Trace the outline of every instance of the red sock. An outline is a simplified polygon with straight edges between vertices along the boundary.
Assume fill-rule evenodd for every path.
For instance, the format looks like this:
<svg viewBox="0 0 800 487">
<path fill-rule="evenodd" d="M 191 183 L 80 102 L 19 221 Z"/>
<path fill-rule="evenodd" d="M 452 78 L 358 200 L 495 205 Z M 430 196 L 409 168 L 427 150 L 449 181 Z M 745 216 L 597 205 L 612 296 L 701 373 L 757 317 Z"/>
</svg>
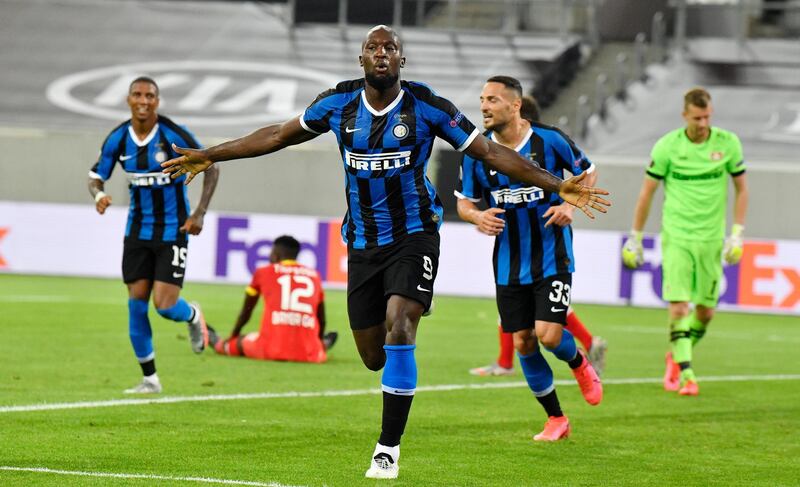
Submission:
<svg viewBox="0 0 800 487">
<path fill-rule="evenodd" d="M 586 329 L 584 325 L 575 313 L 572 310 L 568 311 L 565 328 L 580 341 L 586 351 L 588 351 L 591 347 L 593 335 Z"/>
<path fill-rule="evenodd" d="M 242 339 L 238 337 L 233 339 L 223 340 L 219 340 L 214 348 L 217 353 L 225 355 L 234 356 L 240 356 L 244 355 L 241 349 L 241 345 L 240 340 Z"/>
<path fill-rule="evenodd" d="M 497 361 L 497 364 L 501 367 L 509 369 L 513 367 L 513 357 L 514 353 L 513 334 L 503 332 L 502 327 L 498 326 L 499 331 L 500 351 Z"/>
</svg>

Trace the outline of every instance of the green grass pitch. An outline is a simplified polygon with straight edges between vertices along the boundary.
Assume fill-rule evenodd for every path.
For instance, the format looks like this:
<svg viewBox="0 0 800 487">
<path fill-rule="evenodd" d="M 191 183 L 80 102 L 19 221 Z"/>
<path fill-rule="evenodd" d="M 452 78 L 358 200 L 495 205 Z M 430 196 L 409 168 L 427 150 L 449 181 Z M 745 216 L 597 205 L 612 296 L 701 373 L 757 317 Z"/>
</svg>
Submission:
<svg viewBox="0 0 800 487">
<path fill-rule="evenodd" d="M 396 486 L 800 486 L 800 324 L 798 317 L 719 313 L 694 356 L 702 394 L 695 399 L 664 392 L 658 382 L 609 383 L 601 406 L 590 408 L 572 383 L 558 387 L 562 405 L 573 426 L 572 438 L 555 444 L 536 444 L 530 437 L 540 430 L 546 417 L 519 375 L 508 378 L 476 378 L 466 370 L 493 360 L 497 351 L 494 301 L 437 296 L 436 313 L 420 324 L 417 353 L 420 386 L 518 383 L 506 388 L 461 388 L 418 391 L 402 446 L 400 478 L 395 482 L 363 479 L 379 431 L 381 398 L 376 392 L 381 377 L 362 366 L 350 336 L 343 292 L 328 291 L 328 328 L 341 334 L 325 365 L 278 363 L 191 353 L 185 327 L 162 319 L 151 309 L 158 369 L 165 391 L 160 397 L 335 391 L 363 391 L 348 395 L 218 400 L 30 411 L 9 411 L 8 406 L 130 399 L 120 392 L 138 382 L 140 373 L 127 338 L 126 292 L 121 281 L 111 280 L 0 275 L 0 486 L 56 485 L 123 486 L 209 485 L 178 478 L 203 477 L 279 485 L 328 486 L 391 485 Z M 576 310 L 590 329 L 609 340 L 606 380 L 660 378 L 667 339 L 665 310 L 578 305 Z M 243 286 L 189 284 L 182 295 L 202 303 L 208 320 L 224 333 L 229 330 L 243 298 Z M 35 467 L 74 472 L 155 475 L 166 479 L 94 477 L 2 469 Z M 559 380 L 570 380 L 568 367 L 546 354 Z M 256 330 L 260 306 L 247 330 Z"/>
</svg>

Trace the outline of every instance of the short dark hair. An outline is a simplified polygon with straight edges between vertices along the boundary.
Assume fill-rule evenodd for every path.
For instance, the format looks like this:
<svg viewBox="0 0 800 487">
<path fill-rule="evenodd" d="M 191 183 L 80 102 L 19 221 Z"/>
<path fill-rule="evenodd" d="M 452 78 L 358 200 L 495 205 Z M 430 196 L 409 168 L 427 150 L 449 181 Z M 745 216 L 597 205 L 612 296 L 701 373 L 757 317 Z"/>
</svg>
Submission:
<svg viewBox="0 0 800 487">
<path fill-rule="evenodd" d="M 520 110 L 521 117 L 531 123 L 540 122 L 540 108 L 537 101 L 533 96 L 529 95 L 524 95 L 522 99 Z"/>
<path fill-rule="evenodd" d="M 707 108 L 711 100 L 711 96 L 708 91 L 701 87 L 696 87 L 686 92 L 684 98 L 684 109 L 687 109 L 690 104 L 702 109 Z"/>
<path fill-rule="evenodd" d="M 495 82 L 500 83 L 516 92 L 519 97 L 522 97 L 523 93 L 520 81 L 515 78 L 508 76 L 499 75 L 490 77 L 486 82 Z"/>
<path fill-rule="evenodd" d="M 273 247 L 282 258 L 292 259 L 296 259 L 299 254 L 301 246 L 300 242 L 293 237 L 288 235 L 284 235 L 277 238 L 273 243 Z"/>
<path fill-rule="evenodd" d="M 156 96 L 159 96 L 159 88 L 155 80 L 147 76 L 139 76 L 130 83 L 129 88 L 129 94 L 134 84 L 141 82 L 148 83 L 155 87 L 156 92 Z"/>
</svg>

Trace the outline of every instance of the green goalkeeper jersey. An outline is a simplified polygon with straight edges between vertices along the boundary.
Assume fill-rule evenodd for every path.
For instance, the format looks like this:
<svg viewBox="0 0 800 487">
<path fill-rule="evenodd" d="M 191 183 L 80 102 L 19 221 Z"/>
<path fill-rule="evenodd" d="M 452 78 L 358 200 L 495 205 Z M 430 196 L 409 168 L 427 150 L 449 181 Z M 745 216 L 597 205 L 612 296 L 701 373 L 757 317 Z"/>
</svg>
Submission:
<svg viewBox="0 0 800 487">
<path fill-rule="evenodd" d="M 728 181 L 726 175 L 737 176 L 745 172 L 741 142 L 734 133 L 712 126 L 709 138 L 702 143 L 694 144 L 685 133 L 685 128 L 676 129 L 661 137 L 654 146 L 651 153 L 652 161 L 646 172 L 649 176 L 664 181 L 665 197 L 663 208 L 662 233 L 676 239 L 703 241 L 724 239 Z"/>
</svg>

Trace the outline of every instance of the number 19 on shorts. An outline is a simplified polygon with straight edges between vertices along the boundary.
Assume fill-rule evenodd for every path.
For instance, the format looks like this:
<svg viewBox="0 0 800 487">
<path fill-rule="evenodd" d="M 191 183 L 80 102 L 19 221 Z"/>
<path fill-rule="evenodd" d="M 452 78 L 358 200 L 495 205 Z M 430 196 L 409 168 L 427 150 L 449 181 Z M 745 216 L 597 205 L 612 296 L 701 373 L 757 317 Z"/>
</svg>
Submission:
<svg viewBox="0 0 800 487">
<path fill-rule="evenodd" d="M 171 263 L 173 267 L 178 267 L 184 269 L 186 268 L 187 247 L 180 247 L 177 245 L 172 245 L 173 254 L 173 258 Z"/>
</svg>

